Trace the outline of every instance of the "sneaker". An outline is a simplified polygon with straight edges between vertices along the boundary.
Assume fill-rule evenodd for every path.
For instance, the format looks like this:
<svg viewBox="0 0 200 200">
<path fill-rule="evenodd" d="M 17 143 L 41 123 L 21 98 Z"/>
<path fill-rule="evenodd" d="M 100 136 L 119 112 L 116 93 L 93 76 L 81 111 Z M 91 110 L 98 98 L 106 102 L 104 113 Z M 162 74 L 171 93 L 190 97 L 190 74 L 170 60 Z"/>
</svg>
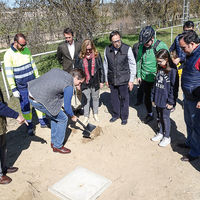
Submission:
<svg viewBox="0 0 200 200">
<path fill-rule="evenodd" d="M 97 114 L 94 114 L 94 117 L 95 121 L 99 122 L 99 119 Z"/>
<path fill-rule="evenodd" d="M 146 124 L 154 119 L 154 117 L 148 114 L 145 118 L 144 121 L 145 125 Z"/>
<path fill-rule="evenodd" d="M 170 136 L 169 138 L 165 137 L 164 136 L 162 140 L 159 144 L 159 146 L 164 147 L 168 145 L 169 143 L 170 145 L 171 140 Z"/>
<path fill-rule="evenodd" d="M 162 140 L 163 136 L 163 134 L 159 133 L 158 133 L 152 138 L 151 139 L 151 140 L 157 142 L 155 141 L 159 141 Z"/>
<path fill-rule="evenodd" d="M 89 121 L 89 117 L 84 117 L 83 123 L 87 123 Z"/>
</svg>

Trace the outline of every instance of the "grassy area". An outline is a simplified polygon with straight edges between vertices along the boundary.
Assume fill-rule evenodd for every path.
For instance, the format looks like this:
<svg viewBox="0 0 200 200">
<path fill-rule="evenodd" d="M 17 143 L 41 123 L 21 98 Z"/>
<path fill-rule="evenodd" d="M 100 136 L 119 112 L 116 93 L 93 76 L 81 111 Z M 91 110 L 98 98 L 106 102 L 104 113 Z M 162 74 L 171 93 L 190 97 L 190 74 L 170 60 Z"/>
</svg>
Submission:
<svg viewBox="0 0 200 200">
<path fill-rule="evenodd" d="M 49 71 L 50 69 L 55 68 L 60 68 L 61 66 L 58 62 L 56 57 L 56 53 L 51 54 L 42 56 L 35 57 L 34 59 L 36 63 L 36 65 L 38 69 L 40 75 L 41 75 Z"/>
<path fill-rule="evenodd" d="M 156 38 L 166 43 L 169 48 L 171 45 L 171 28 L 167 28 L 169 29 L 159 30 L 156 32 Z M 173 28 L 173 33 L 172 42 L 173 42 L 175 38 L 178 34 L 182 33 L 183 29 L 181 25 L 180 27 Z"/>
</svg>

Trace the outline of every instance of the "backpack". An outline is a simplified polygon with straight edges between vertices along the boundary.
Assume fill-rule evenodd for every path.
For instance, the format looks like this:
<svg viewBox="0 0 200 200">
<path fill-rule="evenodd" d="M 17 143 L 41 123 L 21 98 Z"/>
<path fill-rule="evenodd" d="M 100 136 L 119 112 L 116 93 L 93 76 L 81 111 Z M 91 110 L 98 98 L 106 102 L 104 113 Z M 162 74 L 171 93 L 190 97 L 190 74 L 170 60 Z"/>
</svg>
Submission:
<svg viewBox="0 0 200 200">
<path fill-rule="evenodd" d="M 161 41 L 159 40 L 157 40 L 153 47 L 154 54 L 156 55 L 157 51 L 156 49 L 159 44 Z"/>
</svg>

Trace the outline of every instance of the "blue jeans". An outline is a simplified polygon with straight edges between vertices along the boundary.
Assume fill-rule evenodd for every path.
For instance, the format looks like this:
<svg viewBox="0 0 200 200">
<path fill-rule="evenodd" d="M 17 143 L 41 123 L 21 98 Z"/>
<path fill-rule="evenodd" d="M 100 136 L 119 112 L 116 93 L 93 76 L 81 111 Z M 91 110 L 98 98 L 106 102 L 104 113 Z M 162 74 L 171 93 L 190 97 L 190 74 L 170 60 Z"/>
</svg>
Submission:
<svg viewBox="0 0 200 200">
<path fill-rule="evenodd" d="M 65 136 L 68 119 L 67 115 L 61 110 L 60 111 L 56 116 L 51 115 L 47 109 L 41 104 L 32 100 L 33 99 L 29 99 L 29 100 L 33 107 L 39 110 L 44 113 L 48 116 L 50 117 L 51 121 L 51 142 L 55 148 L 61 148 L 63 145 L 64 140 Z"/>
<path fill-rule="evenodd" d="M 198 101 L 191 101 L 185 98 L 184 101 L 184 117 L 186 125 L 187 131 L 187 135 L 186 144 L 190 146 L 191 149 L 190 150 L 189 154 L 194 157 L 196 157 L 200 156 L 200 122 L 199 124 L 200 116 L 200 109 L 196 108 L 197 102 Z"/>
</svg>

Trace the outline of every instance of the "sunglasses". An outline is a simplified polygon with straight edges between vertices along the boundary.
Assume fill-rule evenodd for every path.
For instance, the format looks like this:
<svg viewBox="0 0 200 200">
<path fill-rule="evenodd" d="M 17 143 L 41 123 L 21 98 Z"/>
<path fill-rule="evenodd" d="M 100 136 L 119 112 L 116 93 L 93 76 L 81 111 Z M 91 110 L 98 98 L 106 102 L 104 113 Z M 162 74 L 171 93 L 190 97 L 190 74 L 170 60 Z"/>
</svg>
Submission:
<svg viewBox="0 0 200 200">
<path fill-rule="evenodd" d="M 122 41 L 120 40 L 115 40 L 117 41 L 113 41 L 111 42 L 115 44 L 116 43 L 120 43 Z"/>
<path fill-rule="evenodd" d="M 88 52 L 92 52 L 92 48 L 88 49 L 85 50 Z"/>
<path fill-rule="evenodd" d="M 17 42 L 20 46 L 25 47 L 27 44 L 28 43 L 22 44 L 17 41 Z"/>
</svg>

